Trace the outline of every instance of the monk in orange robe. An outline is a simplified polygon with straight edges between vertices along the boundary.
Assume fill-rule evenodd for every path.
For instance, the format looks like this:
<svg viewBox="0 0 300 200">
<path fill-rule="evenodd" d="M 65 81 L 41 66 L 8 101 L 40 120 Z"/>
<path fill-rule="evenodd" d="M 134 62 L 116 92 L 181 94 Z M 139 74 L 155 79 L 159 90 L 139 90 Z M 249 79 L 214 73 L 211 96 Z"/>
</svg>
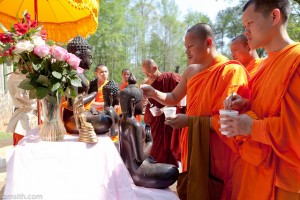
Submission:
<svg viewBox="0 0 300 200">
<path fill-rule="evenodd" d="M 244 34 L 242 34 L 232 39 L 230 46 L 231 51 L 233 59 L 238 61 L 246 68 L 249 73 L 251 78 L 255 75 L 258 69 L 259 65 L 262 60 L 263 59 L 260 59 L 255 49 L 251 49 L 248 44 L 247 39 Z"/>
<path fill-rule="evenodd" d="M 225 57 L 217 53 L 214 41 L 214 35 L 210 26 L 203 23 L 195 25 L 187 31 L 185 38 L 186 52 L 189 66 L 183 74 L 181 80 L 175 89 L 169 93 L 163 93 L 148 86 L 142 86 L 145 95 L 154 99 L 166 105 L 172 105 L 176 104 L 187 94 L 187 110 L 186 114 L 178 114 L 174 117 L 168 118 L 165 123 L 175 128 L 181 128 L 188 126 L 188 116 L 195 116 L 212 117 L 213 125 L 218 117 L 219 109 L 223 109 L 223 99 L 233 92 L 236 92 L 245 97 L 249 96 L 248 85 L 247 87 L 249 75 L 238 61 L 230 61 Z M 210 152 L 210 168 L 208 173 L 213 177 L 225 183 L 225 188 L 222 194 L 222 199 L 231 199 L 231 179 L 233 163 L 237 155 L 224 143 L 234 146 L 225 136 L 216 133 L 217 128 L 212 127 L 210 134 L 209 144 Z M 187 170 L 188 136 L 188 129 L 184 128 L 181 134 L 181 159 L 183 172 Z"/>
<path fill-rule="evenodd" d="M 98 88 L 98 92 L 96 96 L 94 101 L 93 101 L 91 106 L 96 108 L 98 110 L 103 110 L 104 106 L 104 101 L 102 91 L 103 86 L 108 82 L 108 74 L 109 74 L 108 70 L 106 66 L 101 64 L 95 68 L 96 79 L 92 80 L 90 84 L 90 89 L 92 89 L 96 87 Z"/>
<path fill-rule="evenodd" d="M 98 89 L 98 91 L 96 96 L 94 100 L 91 104 L 91 106 L 95 107 L 97 110 L 102 111 L 104 108 L 104 99 L 102 91 L 103 87 L 108 83 L 108 73 L 109 75 L 108 69 L 105 65 L 99 64 L 95 69 L 95 71 L 97 78 L 91 81 L 90 85 L 90 89 L 93 90 L 96 86 Z M 111 137 L 111 138 L 113 142 L 117 142 L 118 140 L 118 135 L 114 136 Z"/>
<path fill-rule="evenodd" d="M 300 199 L 300 147 L 299 143 L 300 139 L 300 95 L 299 91 L 300 79 L 300 44 L 293 41 L 289 38 L 286 28 L 289 14 L 289 1 L 284 1 L 250 0 L 246 4 L 243 10 L 242 20 L 245 27 L 245 36 L 247 37 L 249 45 L 252 49 L 264 47 L 269 57 L 262 61 L 259 71 L 252 79 L 250 83 L 252 97 L 249 99 L 244 99 L 237 95 L 232 98 L 228 98 L 224 101 L 225 107 L 231 107 L 237 109 L 245 108 L 245 110 L 250 109 L 257 117 L 254 119 L 245 114 L 236 117 L 224 116 L 228 120 L 221 122 L 229 127 L 221 129 L 223 131 L 229 131 L 229 137 L 236 136 L 237 143 L 240 143 L 239 149 L 242 159 L 240 165 L 240 172 L 236 175 L 241 179 L 237 181 L 240 185 L 239 190 L 234 193 L 235 199 L 266 199 L 287 200 Z"/>
<path fill-rule="evenodd" d="M 123 69 L 122 72 L 122 81 L 119 85 L 120 91 L 122 91 L 127 85 L 128 87 L 128 80 L 130 76 L 131 73 L 129 69 Z"/>
</svg>

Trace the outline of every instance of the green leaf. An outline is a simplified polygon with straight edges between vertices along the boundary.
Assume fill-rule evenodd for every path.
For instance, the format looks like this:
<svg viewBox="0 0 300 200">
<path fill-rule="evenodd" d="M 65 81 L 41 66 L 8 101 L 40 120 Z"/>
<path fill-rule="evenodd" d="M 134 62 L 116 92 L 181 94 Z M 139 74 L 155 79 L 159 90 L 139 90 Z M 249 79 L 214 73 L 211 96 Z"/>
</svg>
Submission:
<svg viewBox="0 0 300 200">
<path fill-rule="evenodd" d="M 70 91 L 70 96 L 71 98 L 75 98 L 77 95 L 77 93 L 75 89 L 73 88 L 71 88 Z"/>
<path fill-rule="evenodd" d="M 65 92 L 64 93 L 67 98 L 70 98 L 71 96 L 71 91 L 69 87 L 65 90 Z"/>
<path fill-rule="evenodd" d="M 38 99 L 42 99 L 51 91 L 47 88 L 43 87 L 38 87 L 37 90 L 36 95 Z"/>
<path fill-rule="evenodd" d="M 53 71 L 52 74 L 55 78 L 60 79 L 62 78 L 62 74 L 56 71 Z"/>
<path fill-rule="evenodd" d="M 69 72 L 70 76 L 73 76 L 77 74 L 78 73 L 74 70 L 71 70 L 71 72 Z"/>
<path fill-rule="evenodd" d="M 25 69 L 22 69 L 21 72 L 23 74 L 27 74 L 29 72 Z"/>
<path fill-rule="evenodd" d="M 27 79 L 23 80 L 19 85 L 19 88 L 26 90 L 30 90 L 34 89 L 34 86 L 31 84 L 29 79 Z"/>
<path fill-rule="evenodd" d="M 32 99 L 36 99 L 37 98 L 36 89 L 32 89 L 34 90 L 30 90 L 29 93 L 29 98 Z"/>
<path fill-rule="evenodd" d="M 0 64 L 2 64 L 6 61 L 6 57 L 4 56 L 2 57 L 0 57 Z"/>
<path fill-rule="evenodd" d="M 59 89 L 60 85 L 60 83 L 59 82 L 55 83 L 53 86 L 52 84 L 51 91 L 53 92 Z"/>
<path fill-rule="evenodd" d="M 81 81 L 82 80 L 77 77 L 75 77 L 71 79 L 71 84 L 76 87 L 81 87 L 82 86 Z"/>
<path fill-rule="evenodd" d="M 68 74 L 68 73 L 66 69 L 63 69 L 62 75 L 64 75 Z"/>
<path fill-rule="evenodd" d="M 37 84 L 38 83 L 44 86 L 48 87 L 50 84 L 51 83 L 49 79 L 44 75 L 40 75 L 37 80 Z"/>
<path fill-rule="evenodd" d="M 36 64 L 32 63 L 32 65 L 35 71 L 38 71 L 41 67 L 41 65 L 40 64 Z"/>
</svg>

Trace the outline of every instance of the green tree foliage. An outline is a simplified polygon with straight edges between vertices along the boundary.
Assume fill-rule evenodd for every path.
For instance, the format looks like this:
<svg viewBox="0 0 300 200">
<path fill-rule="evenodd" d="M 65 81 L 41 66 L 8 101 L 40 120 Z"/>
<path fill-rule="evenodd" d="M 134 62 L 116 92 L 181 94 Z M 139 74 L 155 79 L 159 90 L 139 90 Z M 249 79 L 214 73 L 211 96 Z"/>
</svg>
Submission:
<svg viewBox="0 0 300 200">
<path fill-rule="evenodd" d="M 127 10 L 128 0 L 118 0 L 110 1 L 100 0 L 99 22 L 99 26 L 95 34 L 88 39 L 88 40 L 92 47 L 93 53 L 93 62 L 92 69 L 87 73 L 88 78 L 94 77 L 94 68 L 99 64 L 104 64 L 108 67 L 110 75 L 110 79 L 114 79 L 117 83 L 121 81 L 121 76 L 119 72 L 124 68 L 128 67 L 129 59 L 126 55 L 126 46 L 123 45 L 126 38 L 124 31 L 126 24 L 125 17 L 125 13 Z"/>
<path fill-rule="evenodd" d="M 237 6 L 228 8 L 219 12 L 218 12 L 215 23 L 214 22 L 213 29 L 215 34 L 217 46 L 221 53 L 227 56 L 227 57 L 231 57 L 231 53 L 229 48 L 229 44 L 232 38 L 236 37 L 237 35 L 242 34 L 244 30 L 241 19 L 242 13 L 242 9 L 246 2 L 246 0 L 241 0 Z M 291 13 L 288 24 L 288 32 L 291 38 L 296 41 L 300 41 L 300 29 L 299 25 L 300 19 L 300 11 L 299 0 L 297 1 L 291 1 Z M 262 49 L 257 49 L 259 56 L 265 56 L 265 51 Z M 228 4 L 232 2 L 232 0 L 228 0 Z"/>
<path fill-rule="evenodd" d="M 296 41 L 300 42 L 300 25 L 299 27 L 300 21 L 300 0 L 296 1 L 292 1 L 291 4 L 291 12 L 288 24 L 288 32 L 291 38 Z"/>
<path fill-rule="evenodd" d="M 174 0 L 100 0 L 99 25 L 96 33 L 88 39 L 93 48 L 93 64 L 90 70 L 86 74 L 89 79 L 94 78 L 94 69 L 98 63 L 104 64 L 108 67 L 110 74 L 110 79 L 114 79 L 117 82 L 121 82 L 121 70 L 124 68 L 129 68 L 137 78 L 139 83 L 146 77 L 142 74 L 141 65 L 142 61 L 147 58 L 153 58 L 157 63 L 161 71 L 175 71 L 175 66 L 180 66 L 180 74 L 185 70 L 187 63 L 187 59 L 185 54 L 184 37 L 185 33 L 192 25 L 203 22 L 210 24 L 215 32 L 215 38 L 219 52 L 231 58 L 231 53 L 228 45 L 231 39 L 238 35 L 243 33 L 243 26 L 241 21 L 242 9 L 246 0 L 239 1 L 238 5 L 223 10 L 218 13 L 215 22 L 208 17 L 200 12 L 188 11 L 185 16 L 181 16 L 179 9 Z M 293 40 L 300 41 L 300 29 L 299 25 L 300 19 L 300 11 L 299 6 L 300 0 L 291 1 L 292 12 L 289 19 L 288 30 L 289 34 Z M 259 54 L 263 54 L 264 50 L 259 50 Z M 234 0 L 227 0 L 231 4 Z"/>
</svg>

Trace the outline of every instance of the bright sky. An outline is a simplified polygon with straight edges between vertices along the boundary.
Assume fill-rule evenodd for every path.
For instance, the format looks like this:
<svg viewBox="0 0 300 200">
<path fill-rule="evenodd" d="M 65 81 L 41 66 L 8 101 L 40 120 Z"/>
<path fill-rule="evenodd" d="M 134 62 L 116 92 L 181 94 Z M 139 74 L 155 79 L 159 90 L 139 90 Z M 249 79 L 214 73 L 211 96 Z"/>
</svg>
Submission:
<svg viewBox="0 0 300 200">
<path fill-rule="evenodd" d="M 231 0 L 233 1 L 227 0 L 228 1 L 224 0 L 175 0 L 175 1 L 177 4 L 182 15 L 186 14 L 186 13 L 188 10 L 197 11 L 207 15 L 210 19 L 214 21 L 218 11 L 222 10 L 228 7 L 235 6 L 237 3 L 238 5 L 238 0 Z"/>
</svg>

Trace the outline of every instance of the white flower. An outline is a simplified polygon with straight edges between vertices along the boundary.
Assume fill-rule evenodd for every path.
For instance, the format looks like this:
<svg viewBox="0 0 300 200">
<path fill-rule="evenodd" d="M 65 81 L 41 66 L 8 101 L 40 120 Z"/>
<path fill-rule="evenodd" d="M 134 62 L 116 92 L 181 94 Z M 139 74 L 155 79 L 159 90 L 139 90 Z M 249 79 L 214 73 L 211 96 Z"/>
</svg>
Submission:
<svg viewBox="0 0 300 200">
<path fill-rule="evenodd" d="M 19 41 L 15 46 L 15 49 L 13 51 L 14 54 L 20 54 L 26 51 L 31 52 L 33 50 L 34 46 L 35 45 L 30 42 L 31 41 L 25 40 L 21 40 L 23 41 Z"/>
<path fill-rule="evenodd" d="M 44 40 L 43 40 L 41 36 L 35 35 L 32 37 L 33 44 L 36 46 L 41 46 L 46 44 Z"/>
</svg>

